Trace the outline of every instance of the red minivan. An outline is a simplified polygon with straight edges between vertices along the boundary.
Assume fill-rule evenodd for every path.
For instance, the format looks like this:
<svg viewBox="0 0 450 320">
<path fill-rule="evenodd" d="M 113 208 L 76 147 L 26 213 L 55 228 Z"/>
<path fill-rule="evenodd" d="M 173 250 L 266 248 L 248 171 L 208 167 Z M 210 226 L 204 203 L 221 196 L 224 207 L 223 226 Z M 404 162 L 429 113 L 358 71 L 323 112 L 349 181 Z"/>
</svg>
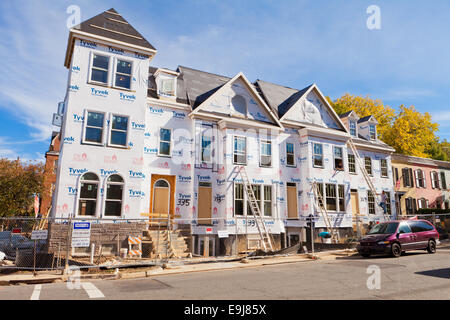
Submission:
<svg viewBox="0 0 450 320">
<path fill-rule="evenodd" d="M 436 253 L 436 243 L 439 238 L 439 234 L 433 225 L 429 222 L 425 220 L 403 220 L 401 221 L 392 221 L 380 223 L 374 226 L 360 241 L 357 250 L 362 257 L 368 257 L 373 254 L 386 253 L 398 258 L 403 252 L 411 250 L 426 250 L 430 253 Z"/>
</svg>

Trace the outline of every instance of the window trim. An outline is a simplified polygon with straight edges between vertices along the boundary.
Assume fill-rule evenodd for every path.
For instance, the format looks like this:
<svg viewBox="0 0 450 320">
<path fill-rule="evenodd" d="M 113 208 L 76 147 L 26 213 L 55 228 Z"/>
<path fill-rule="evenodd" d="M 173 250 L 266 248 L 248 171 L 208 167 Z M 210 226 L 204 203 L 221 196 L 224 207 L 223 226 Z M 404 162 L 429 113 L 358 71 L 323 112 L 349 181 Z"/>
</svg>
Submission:
<svg viewBox="0 0 450 320">
<path fill-rule="evenodd" d="M 334 170 L 341 171 L 345 171 L 344 160 L 344 154 L 343 147 L 337 146 L 333 146 L 333 162 Z M 340 158 L 337 158 L 336 155 L 335 150 L 337 149 L 340 149 L 341 151 L 341 155 L 340 159 L 342 162 L 342 168 L 337 168 L 336 165 L 336 160 Z"/>
<path fill-rule="evenodd" d="M 123 56 L 119 57 L 114 57 L 113 60 L 114 60 L 113 67 L 113 72 L 112 83 L 111 87 L 116 89 L 129 91 L 133 91 L 133 83 L 134 65 L 134 61 L 131 59 L 127 57 Z M 131 65 L 131 73 L 129 74 L 130 78 L 130 88 L 123 87 L 116 85 L 116 74 L 120 74 L 128 76 L 128 74 L 125 74 L 117 71 L 117 64 L 119 60 L 122 61 L 129 62 Z"/>
<path fill-rule="evenodd" d="M 200 163 L 211 164 L 213 163 L 213 137 L 214 139 L 213 135 L 206 135 L 205 133 L 209 131 L 210 130 L 212 134 L 212 127 L 207 127 L 209 128 L 205 129 L 202 127 L 200 143 Z M 203 152 L 204 150 L 203 145 L 203 141 L 204 137 L 208 137 L 210 140 L 210 157 L 209 161 L 205 161 L 203 158 Z"/>
<path fill-rule="evenodd" d="M 324 168 L 324 158 L 323 149 L 323 145 L 324 144 L 320 143 L 313 142 L 313 167 L 316 168 Z M 315 146 L 316 144 L 321 146 L 321 151 L 322 151 L 320 155 L 321 155 L 322 165 L 320 166 L 315 164 L 315 156 L 320 154 L 316 154 L 315 151 Z"/>
<path fill-rule="evenodd" d="M 272 154 L 272 140 L 270 139 L 260 139 L 259 148 L 260 159 L 259 163 L 260 167 L 269 168 L 273 167 Z M 262 147 L 263 143 L 270 145 L 270 155 L 263 155 L 262 152 Z M 262 163 L 262 158 L 263 156 L 268 157 L 270 157 L 270 165 L 266 165 Z"/>
<path fill-rule="evenodd" d="M 130 116 L 121 114 L 111 113 L 109 115 L 109 124 L 108 133 L 107 146 L 110 147 L 120 148 L 124 149 L 128 149 L 130 132 Z M 112 128 L 113 124 L 113 117 L 116 116 L 121 117 L 129 119 L 127 121 L 126 137 L 126 141 L 125 145 L 121 145 L 113 144 L 111 143 L 112 133 L 113 129 L 115 131 L 125 132 L 122 130 L 114 129 Z"/>
<path fill-rule="evenodd" d="M 371 190 L 367 190 L 367 202 L 368 214 L 372 215 L 376 215 L 376 199 L 376 195 L 373 194 Z M 373 204 L 373 213 L 370 212 L 371 204 L 372 202 Z M 369 201 L 369 196 L 370 194 L 372 199 L 373 197 L 373 201 Z"/>
<path fill-rule="evenodd" d="M 354 137 L 358 137 L 357 126 L 357 122 L 354 120 L 349 120 L 349 131 L 350 135 Z M 352 132 L 352 129 L 354 129 L 355 133 L 353 136 Z M 352 123 L 354 126 L 354 128 L 352 128 Z"/>
<path fill-rule="evenodd" d="M 387 159 L 380 159 L 380 176 L 383 178 L 389 178 L 388 166 L 388 162 Z M 384 161 L 386 165 L 385 164 L 386 175 L 383 175 L 383 164 L 382 166 L 383 161 Z"/>
<path fill-rule="evenodd" d="M 78 178 L 77 185 L 77 193 L 74 212 L 76 218 L 98 218 L 99 216 L 100 209 L 99 200 L 99 196 L 101 195 L 100 190 L 100 185 L 101 181 L 100 176 L 96 173 L 92 171 L 87 171 L 79 176 Z M 89 173 L 91 173 L 97 176 L 98 180 L 97 181 L 91 180 L 85 180 L 88 182 L 96 183 L 97 185 L 97 194 L 95 199 L 96 203 L 95 214 L 91 216 L 92 215 L 80 215 L 79 212 L 79 203 L 82 198 L 81 197 L 81 191 L 82 177 Z M 89 199 L 92 200 L 94 199 Z"/>
<path fill-rule="evenodd" d="M 293 168 L 297 167 L 296 157 L 295 156 L 295 143 L 293 142 L 286 142 L 285 146 L 286 158 L 286 166 L 289 167 L 293 167 Z M 294 164 L 288 164 L 288 154 L 291 155 L 292 155 Z M 288 153 L 288 147 L 287 149 L 288 144 L 291 144 L 293 149 L 293 151 L 292 153 Z"/>
<path fill-rule="evenodd" d="M 107 116 L 106 112 L 91 110 L 93 109 L 85 109 L 84 112 L 84 119 L 82 135 L 82 144 L 86 144 L 100 146 L 105 146 L 105 130 L 105 125 Z M 88 126 L 87 124 L 88 122 L 88 114 L 90 113 L 94 113 L 103 114 L 102 134 L 100 143 L 86 140 L 86 130 Z M 97 127 L 92 127 L 95 128 L 99 128 Z"/>
<path fill-rule="evenodd" d="M 377 140 L 377 129 L 375 124 L 369 124 L 369 139 L 374 141 Z M 371 128 L 375 129 L 373 133 L 374 137 L 372 137 L 372 132 Z"/>
<path fill-rule="evenodd" d="M 233 135 L 233 141 L 232 139 L 233 147 L 233 164 L 239 165 L 243 165 L 246 166 L 247 164 L 247 137 L 245 136 L 237 135 Z M 245 161 L 246 162 L 242 163 L 235 162 L 234 156 L 237 155 L 241 155 L 242 157 L 242 154 L 236 154 L 235 145 L 235 140 L 236 138 L 240 138 L 244 139 L 245 143 L 245 147 L 244 154 Z"/>
<path fill-rule="evenodd" d="M 111 71 L 113 66 L 112 65 L 112 56 L 104 53 L 104 52 L 97 50 L 91 50 L 90 53 L 90 62 L 88 74 L 88 83 L 90 84 L 109 87 L 109 85 L 111 81 Z M 94 56 L 95 55 L 101 56 L 109 58 L 108 59 L 107 81 L 106 83 L 98 81 L 92 80 L 92 69 L 94 68 L 93 64 Z M 101 70 L 103 70 L 101 68 L 94 67 Z"/>
<path fill-rule="evenodd" d="M 126 181 L 122 175 L 117 173 L 114 173 L 107 176 L 104 181 L 104 191 L 102 205 L 103 207 L 101 213 L 102 211 L 100 218 L 107 219 L 111 219 L 124 218 L 124 204 L 126 185 Z M 107 197 L 107 190 L 108 184 L 117 185 L 121 185 L 123 186 L 122 191 L 122 197 L 120 201 L 121 203 L 121 215 L 119 216 L 108 216 L 105 214 L 106 206 L 106 201 L 119 201 L 117 200 L 108 200 Z M 123 182 L 108 182 L 109 177 L 114 176 L 115 175 L 119 176 L 122 178 Z"/>
<path fill-rule="evenodd" d="M 161 157 L 166 157 L 170 158 L 172 157 L 173 141 L 172 129 L 170 128 L 163 127 L 159 127 L 158 132 L 158 156 Z M 165 154 L 161 154 L 161 142 L 168 143 L 170 143 L 170 150 L 169 155 Z M 161 129 L 169 130 L 170 132 L 170 141 L 161 140 Z"/>
<path fill-rule="evenodd" d="M 347 159 L 348 161 L 349 173 L 354 175 L 358 174 L 357 173 L 356 158 L 354 154 L 350 153 L 346 154 L 348 155 Z M 350 168 L 351 163 L 354 167 L 354 171 L 351 171 Z M 350 161 L 350 156 L 354 157 L 353 158 L 353 162 Z"/>
<path fill-rule="evenodd" d="M 248 212 L 249 202 L 248 197 L 245 190 L 243 182 L 233 182 L 233 217 L 253 217 L 253 214 Z M 260 198 L 261 199 L 257 200 L 260 210 L 262 219 L 266 218 L 270 219 L 274 218 L 274 209 L 273 211 L 274 203 L 274 189 L 272 185 L 268 184 L 251 184 L 251 187 L 257 186 L 259 188 Z M 236 208 L 235 201 L 237 200 L 243 202 L 243 211 L 242 215 L 236 215 Z M 266 216 L 264 210 L 266 201 L 271 203 L 271 216 Z M 236 188 L 237 184 L 242 186 L 242 199 L 236 199 Z M 265 187 L 270 187 L 271 191 L 270 196 L 271 194 L 271 200 L 265 200 Z"/>
<path fill-rule="evenodd" d="M 373 167 L 372 158 L 369 156 L 365 156 L 364 159 L 364 168 L 368 174 L 369 176 L 373 176 Z M 370 161 L 370 174 L 369 171 L 367 169 L 367 167 L 366 160 L 369 159 Z"/>
</svg>

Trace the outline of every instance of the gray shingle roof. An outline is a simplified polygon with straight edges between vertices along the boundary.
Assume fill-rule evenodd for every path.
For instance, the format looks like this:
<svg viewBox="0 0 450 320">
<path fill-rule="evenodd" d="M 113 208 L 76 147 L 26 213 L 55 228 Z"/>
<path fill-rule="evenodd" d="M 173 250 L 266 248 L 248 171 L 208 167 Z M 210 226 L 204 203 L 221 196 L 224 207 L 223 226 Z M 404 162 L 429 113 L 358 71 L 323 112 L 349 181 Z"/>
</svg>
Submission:
<svg viewBox="0 0 450 320">
<path fill-rule="evenodd" d="M 368 115 L 370 116 L 366 116 L 364 117 L 359 119 L 358 122 L 359 123 L 365 122 L 369 120 L 372 116 L 373 115 Z"/>
<path fill-rule="evenodd" d="M 341 119 L 344 118 L 348 117 L 353 111 L 351 110 L 349 111 L 344 113 L 339 115 L 339 116 Z"/>
<path fill-rule="evenodd" d="M 277 113 L 280 118 L 305 94 L 312 85 L 310 85 L 305 88 L 301 90 L 294 89 L 287 87 L 282 86 L 261 80 L 257 80 L 255 84 L 271 108 Z"/>
<path fill-rule="evenodd" d="M 83 22 L 74 28 L 87 33 L 104 37 L 111 39 L 154 50 L 157 50 L 114 9 L 112 8 L 94 17 Z"/>
</svg>

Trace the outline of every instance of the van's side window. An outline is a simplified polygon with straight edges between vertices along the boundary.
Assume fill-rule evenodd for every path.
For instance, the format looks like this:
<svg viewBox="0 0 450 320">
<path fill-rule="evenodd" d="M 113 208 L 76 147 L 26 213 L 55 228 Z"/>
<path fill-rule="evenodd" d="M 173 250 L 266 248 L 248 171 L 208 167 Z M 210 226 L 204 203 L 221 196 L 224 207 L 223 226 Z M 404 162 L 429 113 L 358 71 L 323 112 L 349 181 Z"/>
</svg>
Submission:
<svg viewBox="0 0 450 320">
<path fill-rule="evenodd" d="M 402 223 L 399 228 L 398 232 L 401 233 L 411 233 L 411 228 L 407 225 L 409 224 L 403 223 Z"/>
</svg>

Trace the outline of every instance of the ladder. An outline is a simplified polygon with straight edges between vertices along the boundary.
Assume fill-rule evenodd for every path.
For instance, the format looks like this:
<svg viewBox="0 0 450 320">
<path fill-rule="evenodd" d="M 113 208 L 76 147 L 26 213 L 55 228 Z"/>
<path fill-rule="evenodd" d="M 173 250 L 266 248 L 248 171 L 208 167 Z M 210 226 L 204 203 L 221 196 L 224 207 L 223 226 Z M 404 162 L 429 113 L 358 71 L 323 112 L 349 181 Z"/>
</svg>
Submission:
<svg viewBox="0 0 450 320">
<path fill-rule="evenodd" d="M 333 227 L 333 224 L 332 224 L 325 206 L 325 202 L 323 201 L 323 197 L 320 191 L 319 190 L 317 182 L 314 181 L 312 184 L 313 189 L 313 193 L 316 200 L 316 206 L 321 214 L 324 220 L 327 231 L 331 236 L 332 241 L 337 244 L 338 242 L 339 244 L 339 234 L 337 229 Z"/>
<path fill-rule="evenodd" d="M 244 166 L 239 166 L 238 170 L 242 178 L 244 190 L 245 190 L 249 202 L 249 206 L 255 219 L 255 223 L 256 225 L 262 241 L 263 248 L 265 252 L 269 251 L 273 251 L 273 240 L 271 236 L 268 232 L 265 224 L 262 218 L 262 215 L 251 184 L 250 183 L 247 173 Z"/>
<path fill-rule="evenodd" d="M 359 155 L 359 154 L 351 138 L 348 142 L 348 143 L 355 157 L 355 159 L 361 171 L 376 202 L 375 207 L 375 211 L 376 213 L 381 211 L 383 211 L 383 216 L 386 221 L 390 221 L 390 217 L 388 214 L 384 213 L 384 210 L 379 205 L 377 201 L 377 196 L 376 189 L 371 179 L 371 178 L 365 168 L 365 164 Z"/>
</svg>

